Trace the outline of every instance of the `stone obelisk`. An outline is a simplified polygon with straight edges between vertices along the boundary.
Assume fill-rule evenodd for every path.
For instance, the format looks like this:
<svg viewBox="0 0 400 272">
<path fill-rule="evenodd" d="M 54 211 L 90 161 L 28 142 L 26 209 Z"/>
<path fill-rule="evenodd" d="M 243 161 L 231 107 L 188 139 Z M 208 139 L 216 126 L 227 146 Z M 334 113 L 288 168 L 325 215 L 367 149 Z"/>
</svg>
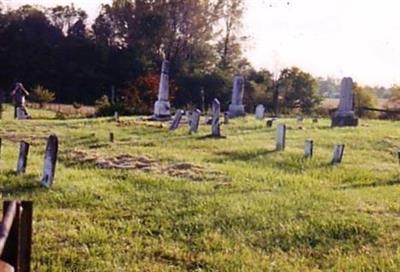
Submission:
<svg viewBox="0 0 400 272">
<path fill-rule="evenodd" d="M 164 60 L 162 64 L 161 76 L 160 79 L 159 90 L 158 99 L 155 104 L 154 109 L 154 115 L 155 119 L 160 120 L 169 120 L 171 117 L 170 107 L 169 96 L 169 62 L 168 60 Z"/>
<path fill-rule="evenodd" d="M 353 82 L 352 78 L 343 78 L 341 85 L 341 92 L 339 106 L 337 111 L 334 115 L 332 119 L 332 127 L 358 126 L 358 119 L 355 115 L 353 107 Z"/>
<path fill-rule="evenodd" d="M 243 100 L 245 83 L 244 77 L 239 74 L 235 76 L 233 86 L 232 95 L 232 99 L 231 103 L 229 107 L 229 116 L 232 118 L 236 117 L 245 116 L 245 109 L 243 104 Z"/>
</svg>

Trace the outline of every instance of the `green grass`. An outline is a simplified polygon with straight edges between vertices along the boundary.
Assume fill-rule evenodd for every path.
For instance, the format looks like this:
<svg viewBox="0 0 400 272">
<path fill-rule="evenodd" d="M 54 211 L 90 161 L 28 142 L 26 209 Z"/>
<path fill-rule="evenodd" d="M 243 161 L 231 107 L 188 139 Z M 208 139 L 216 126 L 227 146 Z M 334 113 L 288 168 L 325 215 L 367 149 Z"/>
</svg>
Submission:
<svg viewBox="0 0 400 272">
<path fill-rule="evenodd" d="M 199 134 L 190 136 L 186 125 L 172 133 L 166 128 L 132 122 L 137 118 L 122 118 L 126 125 L 118 125 L 110 119 L 76 120 L 61 121 L 53 120 L 55 113 L 43 111 L 31 111 L 35 120 L 17 121 L 11 120 L 11 108 L 8 107 L 0 124 L 0 133 L 3 140 L 1 159 L 0 191 L 4 199 L 32 199 L 34 203 L 34 233 L 32 266 L 34 271 L 320 271 L 400 271 L 400 175 L 397 151 L 400 146 L 400 126 L 395 122 L 362 120 L 359 128 L 331 129 L 329 120 L 321 120 L 317 125 L 306 119 L 304 129 L 299 129 L 294 119 L 280 120 L 288 125 L 287 148 L 284 152 L 275 152 L 275 128 L 270 129 L 252 116 L 235 120 L 221 129 L 227 139 L 212 139 L 204 137 L 211 131 L 203 123 Z M 91 163 L 82 163 L 72 160 L 72 151 L 77 149 L 95 153 L 99 156 L 110 157 L 126 154 L 150 158 L 157 162 L 155 171 L 98 169 Z M 54 186 L 49 190 L 39 187 L 46 136 L 55 132 L 60 138 L 60 157 Z M 16 177 L 13 171 L 16 166 L 19 139 L 27 139 L 32 143 L 26 175 Z M 165 169 L 178 163 L 188 163 L 202 167 L 195 180 L 189 175 L 169 175 Z M 343 164 L 334 167 L 329 165 L 334 145 L 338 143 L 347 144 Z M 312 160 L 302 159 L 305 139 L 314 139 L 315 155 Z M 116 143 L 108 144 L 108 133 L 114 131 Z"/>
</svg>

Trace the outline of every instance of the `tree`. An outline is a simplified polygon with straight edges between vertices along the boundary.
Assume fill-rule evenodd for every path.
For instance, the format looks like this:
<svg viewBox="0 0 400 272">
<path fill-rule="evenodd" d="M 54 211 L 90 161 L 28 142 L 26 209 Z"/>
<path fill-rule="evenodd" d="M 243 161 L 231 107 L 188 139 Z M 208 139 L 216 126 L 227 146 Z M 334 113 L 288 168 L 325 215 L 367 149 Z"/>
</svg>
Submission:
<svg viewBox="0 0 400 272">
<path fill-rule="evenodd" d="M 355 102 L 354 100 L 356 107 L 358 116 L 360 117 L 364 117 L 373 118 L 377 116 L 375 112 L 369 111 L 365 111 L 364 108 L 376 108 L 378 105 L 378 100 L 375 93 L 373 88 L 365 86 L 361 86 L 356 83 L 354 83 L 353 87 L 353 91 L 355 98 Z"/>
<path fill-rule="evenodd" d="M 85 30 L 85 22 L 88 16 L 86 12 L 80 9 L 75 8 L 73 4 L 65 6 L 59 5 L 53 8 L 47 10 L 48 15 L 52 24 L 63 32 L 65 36 L 72 35 L 77 33 L 77 29 L 79 29 L 78 33 L 82 36 L 82 25 Z"/>
<path fill-rule="evenodd" d="M 289 69 L 285 69 L 282 71 L 278 80 L 280 108 L 285 112 L 289 112 L 295 109 L 300 109 L 303 113 L 308 114 L 312 113 L 316 106 L 318 106 L 322 100 L 320 95 L 319 95 L 317 82 L 311 75 L 302 71 L 298 67 L 293 67 Z"/>
<path fill-rule="evenodd" d="M 229 70 L 235 72 L 240 68 L 242 60 L 242 50 L 241 44 L 245 39 L 245 37 L 240 36 L 240 31 L 242 27 L 242 18 L 244 11 L 244 0 L 218 0 L 216 8 L 217 16 L 222 26 L 220 33 L 220 39 L 217 44 L 217 50 L 219 57 L 219 67 L 223 70 Z"/>
</svg>

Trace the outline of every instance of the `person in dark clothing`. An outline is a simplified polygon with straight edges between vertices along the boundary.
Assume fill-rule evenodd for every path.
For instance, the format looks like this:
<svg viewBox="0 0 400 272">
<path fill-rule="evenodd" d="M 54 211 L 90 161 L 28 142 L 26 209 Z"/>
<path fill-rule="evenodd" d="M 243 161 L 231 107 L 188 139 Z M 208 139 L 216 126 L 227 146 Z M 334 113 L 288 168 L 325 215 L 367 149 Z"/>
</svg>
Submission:
<svg viewBox="0 0 400 272">
<path fill-rule="evenodd" d="M 25 97 L 28 96 L 29 96 L 29 92 L 25 89 L 22 83 L 16 83 L 16 85 L 14 89 L 11 94 L 12 98 L 13 96 L 14 106 L 14 118 L 17 118 L 17 109 L 19 108 L 24 112 L 26 116 L 29 116 L 26 110 L 25 103 Z"/>
</svg>

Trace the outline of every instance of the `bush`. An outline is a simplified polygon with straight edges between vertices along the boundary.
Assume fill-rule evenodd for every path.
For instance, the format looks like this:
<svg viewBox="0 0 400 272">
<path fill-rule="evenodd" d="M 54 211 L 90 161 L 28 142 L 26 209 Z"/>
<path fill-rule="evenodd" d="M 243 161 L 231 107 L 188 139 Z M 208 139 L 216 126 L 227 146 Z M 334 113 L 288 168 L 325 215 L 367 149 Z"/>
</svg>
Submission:
<svg viewBox="0 0 400 272">
<path fill-rule="evenodd" d="M 121 115 L 129 115 L 133 114 L 134 110 L 134 109 L 130 107 L 125 103 L 119 103 L 111 104 L 107 96 L 105 95 L 95 101 L 96 116 L 113 116 L 115 112 L 117 112 Z"/>
<path fill-rule="evenodd" d="M 371 108 L 376 108 L 378 105 L 378 101 L 373 89 L 366 87 L 357 86 L 357 84 L 355 84 L 354 91 L 353 89 L 355 96 L 355 103 L 356 107 L 358 110 L 357 114 L 361 117 L 372 118 L 377 118 L 378 114 L 375 112 L 370 111 L 366 111 L 363 109 L 364 107 Z"/>
<path fill-rule="evenodd" d="M 50 103 L 54 101 L 55 99 L 55 94 L 47 89 L 40 85 L 38 85 L 33 89 L 32 98 L 33 101 L 39 103 L 40 108 L 42 108 L 45 103 Z"/>
</svg>

